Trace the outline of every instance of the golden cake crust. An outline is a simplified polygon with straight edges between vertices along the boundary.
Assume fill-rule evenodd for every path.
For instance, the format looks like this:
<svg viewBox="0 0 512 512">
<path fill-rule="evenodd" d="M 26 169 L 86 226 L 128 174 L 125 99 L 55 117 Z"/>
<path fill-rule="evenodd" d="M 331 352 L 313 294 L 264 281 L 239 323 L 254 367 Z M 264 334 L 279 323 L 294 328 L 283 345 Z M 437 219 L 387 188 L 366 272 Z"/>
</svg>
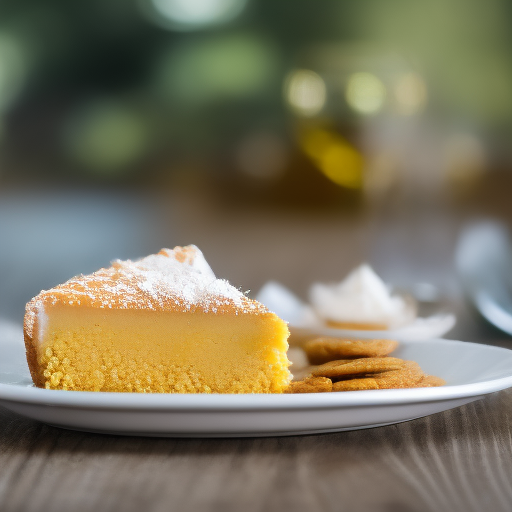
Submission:
<svg viewBox="0 0 512 512">
<path fill-rule="evenodd" d="M 37 352 L 33 337 L 34 335 L 34 328 L 36 317 L 36 307 L 34 299 L 27 304 L 24 320 L 24 339 L 26 351 L 27 361 L 31 375 L 35 385 L 38 387 L 44 387 L 44 382 L 38 370 L 37 357 Z"/>
</svg>

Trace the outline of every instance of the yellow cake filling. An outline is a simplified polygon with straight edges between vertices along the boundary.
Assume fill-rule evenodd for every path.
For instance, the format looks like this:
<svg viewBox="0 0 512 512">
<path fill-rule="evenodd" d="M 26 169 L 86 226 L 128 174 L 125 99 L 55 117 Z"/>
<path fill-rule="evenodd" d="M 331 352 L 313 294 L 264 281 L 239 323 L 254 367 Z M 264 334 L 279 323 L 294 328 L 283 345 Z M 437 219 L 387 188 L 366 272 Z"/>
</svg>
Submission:
<svg viewBox="0 0 512 512">
<path fill-rule="evenodd" d="M 205 393 L 281 393 L 289 383 L 288 360 L 286 356 L 288 331 L 286 324 L 273 313 L 257 314 L 238 314 L 234 311 L 220 314 L 207 313 L 201 310 L 190 312 L 166 312 L 146 310 L 111 310 L 58 304 L 47 308 L 43 334 L 37 347 L 38 382 L 48 389 L 126 392 Z"/>
</svg>

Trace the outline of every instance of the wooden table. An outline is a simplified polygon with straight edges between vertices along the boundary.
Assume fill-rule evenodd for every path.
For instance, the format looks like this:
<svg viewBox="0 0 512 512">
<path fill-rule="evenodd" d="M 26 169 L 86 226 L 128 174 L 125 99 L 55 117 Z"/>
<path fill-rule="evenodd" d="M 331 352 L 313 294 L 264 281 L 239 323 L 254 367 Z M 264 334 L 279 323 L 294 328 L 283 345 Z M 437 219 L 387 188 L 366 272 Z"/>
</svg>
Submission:
<svg viewBox="0 0 512 512">
<path fill-rule="evenodd" d="M 511 423 L 512 391 L 503 391 L 478 402 L 449 411 L 398 425 L 335 434 L 259 439 L 158 439 L 97 435 L 62 430 L 26 420 L 8 412 L 0 411 L 0 502 L 2 511 L 146 511 L 276 511 L 290 510 L 313 512 L 318 510 L 363 512 L 376 511 L 510 511 L 512 502 L 512 460 Z"/>
<path fill-rule="evenodd" d="M 0 508 L 1 512 L 28 511 L 216 511 L 313 512 L 319 510 L 361 512 L 511 511 L 512 505 L 512 390 L 506 390 L 466 406 L 397 425 L 335 434 L 253 439 L 167 439 L 112 436 L 67 431 L 37 423 L 0 409 Z M 185 216 L 179 202 L 168 212 L 173 235 L 164 245 L 193 241 L 202 247 L 218 274 L 256 288 L 268 277 L 278 277 L 301 294 L 312 279 L 336 279 L 363 257 L 367 257 L 388 277 L 414 278 L 443 283 L 447 298 L 460 319 L 452 337 L 512 347 L 505 336 L 479 322 L 455 289 L 451 256 L 459 221 L 439 222 L 438 213 L 404 221 L 402 216 L 380 222 L 374 217 L 352 220 L 269 213 L 265 219 L 248 212 L 236 216 L 218 210 L 206 220 L 198 203 Z M 390 248 L 390 236 L 397 250 Z"/>
</svg>

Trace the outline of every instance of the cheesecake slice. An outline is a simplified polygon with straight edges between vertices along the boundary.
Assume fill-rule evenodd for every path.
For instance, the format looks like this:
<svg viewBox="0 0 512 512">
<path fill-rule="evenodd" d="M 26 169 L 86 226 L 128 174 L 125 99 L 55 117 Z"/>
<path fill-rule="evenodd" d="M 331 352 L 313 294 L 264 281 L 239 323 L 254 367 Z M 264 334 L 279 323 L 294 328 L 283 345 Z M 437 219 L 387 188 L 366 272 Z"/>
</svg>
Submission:
<svg viewBox="0 0 512 512">
<path fill-rule="evenodd" d="M 286 323 L 259 303 L 248 298 L 226 281 L 217 279 L 197 246 L 166 249 L 138 261 L 115 261 L 112 266 L 89 275 L 78 276 L 57 287 L 42 292 L 27 304 L 24 325 L 25 342 L 29 367 L 35 386 L 48 389 L 93 391 L 189 393 L 280 393 L 287 387 L 291 378 L 286 352 L 289 332 Z"/>
</svg>

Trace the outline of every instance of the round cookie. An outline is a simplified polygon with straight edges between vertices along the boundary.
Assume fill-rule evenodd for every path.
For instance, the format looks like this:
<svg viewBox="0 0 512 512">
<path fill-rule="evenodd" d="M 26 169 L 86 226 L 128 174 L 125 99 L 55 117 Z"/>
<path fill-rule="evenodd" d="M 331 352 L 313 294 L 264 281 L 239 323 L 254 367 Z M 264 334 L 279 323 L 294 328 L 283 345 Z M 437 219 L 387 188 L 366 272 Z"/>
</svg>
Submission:
<svg viewBox="0 0 512 512">
<path fill-rule="evenodd" d="M 311 376 L 316 377 L 327 377 L 332 379 L 349 375 L 364 375 L 399 370 L 405 367 L 406 361 L 397 358 L 389 357 L 364 358 L 348 360 L 338 360 L 329 362 L 319 366 L 313 367 L 311 371 Z"/>
<path fill-rule="evenodd" d="M 413 361 L 403 361 L 403 365 L 401 369 L 374 374 L 368 374 L 363 378 L 352 379 L 340 381 L 333 384 L 333 391 L 350 391 L 376 389 L 396 389 L 422 387 L 430 387 L 434 383 L 422 385 L 422 381 L 426 377 L 418 364 Z"/>
<path fill-rule="evenodd" d="M 335 360 L 355 358 L 374 357 L 382 357 L 387 355 L 397 348 L 398 342 L 394 340 L 384 339 L 360 340 L 333 338 L 316 338 L 306 342 L 303 347 L 311 364 L 321 364 Z"/>
</svg>

